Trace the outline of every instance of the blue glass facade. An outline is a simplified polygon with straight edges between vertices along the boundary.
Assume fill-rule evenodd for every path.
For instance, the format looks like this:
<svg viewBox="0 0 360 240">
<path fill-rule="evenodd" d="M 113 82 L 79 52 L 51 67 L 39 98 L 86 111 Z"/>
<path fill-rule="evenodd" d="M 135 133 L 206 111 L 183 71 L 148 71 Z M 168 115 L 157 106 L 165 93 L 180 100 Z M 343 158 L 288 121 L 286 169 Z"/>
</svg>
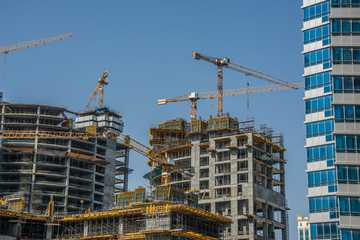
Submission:
<svg viewBox="0 0 360 240">
<path fill-rule="evenodd" d="M 311 239 L 342 239 L 351 240 L 360 239 L 360 186 L 355 186 L 360 184 L 360 0 L 303 0 L 303 42 L 305 93 L 305 127 L 307 158 L 308 191 Z"/>
</svg>

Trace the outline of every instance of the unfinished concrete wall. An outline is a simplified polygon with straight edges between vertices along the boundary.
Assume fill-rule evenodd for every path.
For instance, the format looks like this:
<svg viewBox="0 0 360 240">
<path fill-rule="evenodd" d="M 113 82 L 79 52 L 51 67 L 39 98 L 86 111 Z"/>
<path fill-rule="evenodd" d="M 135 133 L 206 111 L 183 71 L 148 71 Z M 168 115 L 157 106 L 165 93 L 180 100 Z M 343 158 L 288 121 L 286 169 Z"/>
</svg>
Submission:
<svg viewBox="0 0 360 240">
<path fill-rule="evenodd" d="M 32 138 L 19 138 L 13 139 L 1 139 L 0 154 L 0 196 L 21 192 L 25 198 L 25 205 L 24 210 L 33 213 L 42 213 L 46 210 L 52 194 L 55 204 L 55 212 L 61 213 L 85 211 L 89 209 L 105 210 L 113 206 L 113 198 L 115 183 L 115 163 L 117 148 L 116 140 L 108 139 L 95 139 L 47 138 L 36 137 Z M 18 104 L 0 103 L 1 115 L 1 130 L 50 131 L 59 131 L 64 132 L 75 131 L 72 127 L 72 122 L 63 116 L 65 109 L 51 106 L 24 104 Z M 127 185 L 127 177 L 122 184 Z M 129 166 L 127 161 L 124 166 Z"/>
<path fill-rule="evenodd" d="M 157 148 L 164 150 L 173 163 L 176 164 L 190 158 L 194 174 L 190 180 L 173 178 L 172 185 L 177 186 L 190 185 L 191 189 L 199 189 L 199 202 L 203 207 L 211 212 L 231 217 L 234 222 L 228 230 L 232 239 L 281 239 L 286 240 L 286 229 L 285 172 L 285 164 L 282 145 L 282 135 L 273 135 L 271 129 L 262 126 L 258 132 L 252 126 L 236 127 L 237 121 L 226 118 L 210 119 L 214 124 L 210 127 L 210 120 L 203 125 L 209 124 L 206 130 L 193 131 L 191 123 L 183 123 L 184 127 L 190 125 L 189 135 L 191 156 L 186 156 L 174 147 L 167 148 L 165 144 L 158 143 Z M 171 127 L 175 122 L 169 121 L 160 126 Z M 153 183 L 158 184 L 160 176 L 153 178 Z M 166 133 L 173 138 L 177 137 L 170 130 Z M 163 135 L 159 134 L 155 137 L 159 140 Z"/>
</svg>

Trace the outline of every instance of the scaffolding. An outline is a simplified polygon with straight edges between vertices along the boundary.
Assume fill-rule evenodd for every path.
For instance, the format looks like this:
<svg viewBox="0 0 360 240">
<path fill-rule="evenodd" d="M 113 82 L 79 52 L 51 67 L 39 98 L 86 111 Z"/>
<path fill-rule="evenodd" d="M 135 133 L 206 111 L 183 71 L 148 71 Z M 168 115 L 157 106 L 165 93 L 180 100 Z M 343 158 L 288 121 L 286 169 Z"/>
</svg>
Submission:
<svg viewBox="0 0 360 240">
<path fill-rule="evenodd" d="M 205 209 L 217 214 L 230 217 L 235 222 L 224 233 L 229 235 L 233 239 L 286 239 L 286 233 L 287 223 L 285 218 L 287 209 L 285 202 L 285 167 L 286 161 L 284 157 L 285 151 L 282 134 L 275 133 L 273 129 L 263 125 L 256 129 L 254 119 L 239 119 L 228 116 L 213 118 L 206 121 L 200 120 L 193 120 L 189 123 L 182 124 L 190 127 L 185 130 L 185 138 L 182 134 L 181 141 L 190 140 L 187 146 L 178 142 L 177 146 L 166 144 L 165 136 L 157 135 L 150 135 L 157 144 L 153 144 L 153 150 L 161 149 L 161 153 L 180 169 L 190 169 L 194 176 L 190 179 L 185 179 L 175 172 L 171 172 L 171 186 L 188 190 L 193 189 L 198 189 L 199 198 L 197 204 L 201 209 Z M 146 175 L 154 191 L 165 196 L 167 192 L 154 189 L 159 189 L 161 172 L 155 165 L 151 172 Z M 160 124 L 157 129 L 152 128 L 150 132 L 163 131 Z M 171 141 L 176 144 L 176 135 L 173 133 Z M 192 229 L 181 226 L 189 231 Z"/>
<path fill-rule="evenodd" d="M 238 122 L 236 119 L 229 117 L 222 117 L 218 118 L 210 119 L 208 122 L 207 131 L 212 131 L 229 130 L 238 130 Z"/>
<path fill-rule="evenodd" d="M 231 220 L 225 217 L 220 216 L 192 207 L 182 204 L 175 204 L 168 202 L 157 202 L 137 204 L 135 207 L 126 207 L 108 212 L 93 214 L 87 214 L 68 217 L 61 217 L 57 219 L 59 223 L 54 232 L 56 239 L 95 239 L 99 238 L 112 239 L 150 239 L 155 236 L 164 235 L 169 237 L 188 237 L 191 239 L 217 239 L 222 235 L 226 225 L 231 224 Z"/>
<path fill-rule="evenodd" d="M 190 122 L 190 125 L 189 134 L 197 134 L 201 133 L 202 134 L 206 134 L 206 130 L 208 125 L 207 123 L 201 120 L 194 120 Z"/>
<path fill-rule="evenodd" d="M 128 206 L 135 203 L 144 203 L 146 198 L 146 189 L 144 188 L 139 188 L 132 192 L 128 192 L 120 194 L 116 194 L 115 197 L 114 209 L 115 208 L 120 208 L 126 206 Z"/>
<path fill-rule="evenodd" d="M 21 213 L 24 212 L 25 208 L 25 201 L 24 192 L 16 192 L 16 193 L 9 195 L 7 195 L 2 198 L 0 198 L 0 206 L 4 209 L 8 211 Z"/>
</svg>

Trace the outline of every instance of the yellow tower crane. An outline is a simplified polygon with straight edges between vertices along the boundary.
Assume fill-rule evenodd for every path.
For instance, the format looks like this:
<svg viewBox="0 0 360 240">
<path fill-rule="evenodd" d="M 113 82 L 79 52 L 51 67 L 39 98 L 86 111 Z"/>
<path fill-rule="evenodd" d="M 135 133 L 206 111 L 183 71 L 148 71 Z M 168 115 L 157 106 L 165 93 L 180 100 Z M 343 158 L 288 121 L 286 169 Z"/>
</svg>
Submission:
<svg viewBox="0 0 360 240">
<path fill-rule="evenodd" d="M 73 36 L 73 34 L 69 33 L 70 34 L 66 34 L 54 37 L 47 38 L 35 40 L 30 41 L 16 44 L 11 45 L 3 47 L 0 47 L 0 54 L 7 54 L 10 52 L 22 49 L 29 48 L 50 43 L 59 41 L 74 37 Z"/>
<path fill-rule="evenodd" d="M 86 107 L 90 107 L 89 106 L 93 100 L 97 93 L 99 93 L 98 108 L 102 108 L 103 106 L 104 87 L 104 86 L 108 84 L 108 78 L 107 80 L 108 72 L 109 71 L 105 71 L 102 76 L 98 81 L 98 84 L 91 97 Z"/>
<path fill-rule="evenodd" d="M 59 36 L 41 39 L 29 41 L 27 42 L 19 43 L 3 47 L 0 47 L 0 54 L 7 54 L 11 52 L 27 48 L 29 48 L 42 45 L 67 39 L 73 37 L 73 34 L 69 33 L 70 34 L 64 34 Z M 6 61 L 6 56 L 4 59 L 4 65 Z M 4 72 L 3 74 L 3 79 L 4 77 Z"/>
<path fill-rule="evenodd" d="M 219 96 L 217 91 L 213 91 L 215 92 L 195 93 L 195 92 L 171 99 L 160 99 L 156 102 L 160 105 L 165 105 L 166 103 L 177 102 L 190 101 L 190 117 L 191 121 L 196 120 L 197 118 L 197 100 L 202 99 L 213 99 Z M 291 84 L 287 86 L 275 85 L 269 85 L 253 87 L 244 88 L 228 90 L 221 91 L 221 97 L 232 96 L 259 93 L 275 91 L 288 89 L 293 88 L 299 88 L 304 87 L 304 83 L 294 83 L 296 84 Z"/>
<path fill-rule="evenodd" d="M 243 73 L 247 76 L 251 76 L 271 82 L 282 86 L 290 88 L 297 89 L 298 87 L 286 82 L 279 79 L 263 73 L 259 72 L 231 63 L 229 58 L 216 58 L 202 55 L 196 52 L 193 52 L 192 55 L 194 59 L 199 60 L 201 59 L 214 64 L 217 66 L 217 96 L 216 94 L 217 102 L 217 116 L 222 118 L 223 112 L 223 67 L 231 69 L 235 71 Z"/>
</svg>

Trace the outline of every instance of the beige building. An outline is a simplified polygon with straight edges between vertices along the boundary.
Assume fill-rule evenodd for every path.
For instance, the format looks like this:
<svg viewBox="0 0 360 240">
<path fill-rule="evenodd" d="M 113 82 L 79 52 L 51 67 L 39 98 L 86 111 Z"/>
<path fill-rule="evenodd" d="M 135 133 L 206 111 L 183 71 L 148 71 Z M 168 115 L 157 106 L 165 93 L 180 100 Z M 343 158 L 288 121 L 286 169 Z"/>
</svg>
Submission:
<svg viewBox="0 0 360 240">
<path fill-rule="evenodd" d="M 298 228 L 298 240 L 309 240 L 311 239 L 310 234 L 310 220 L 308 217 L 304 217 L 301 215 L 297 215 L 297 219 L 298 225 L 297 230 Z"/>
</svg>

